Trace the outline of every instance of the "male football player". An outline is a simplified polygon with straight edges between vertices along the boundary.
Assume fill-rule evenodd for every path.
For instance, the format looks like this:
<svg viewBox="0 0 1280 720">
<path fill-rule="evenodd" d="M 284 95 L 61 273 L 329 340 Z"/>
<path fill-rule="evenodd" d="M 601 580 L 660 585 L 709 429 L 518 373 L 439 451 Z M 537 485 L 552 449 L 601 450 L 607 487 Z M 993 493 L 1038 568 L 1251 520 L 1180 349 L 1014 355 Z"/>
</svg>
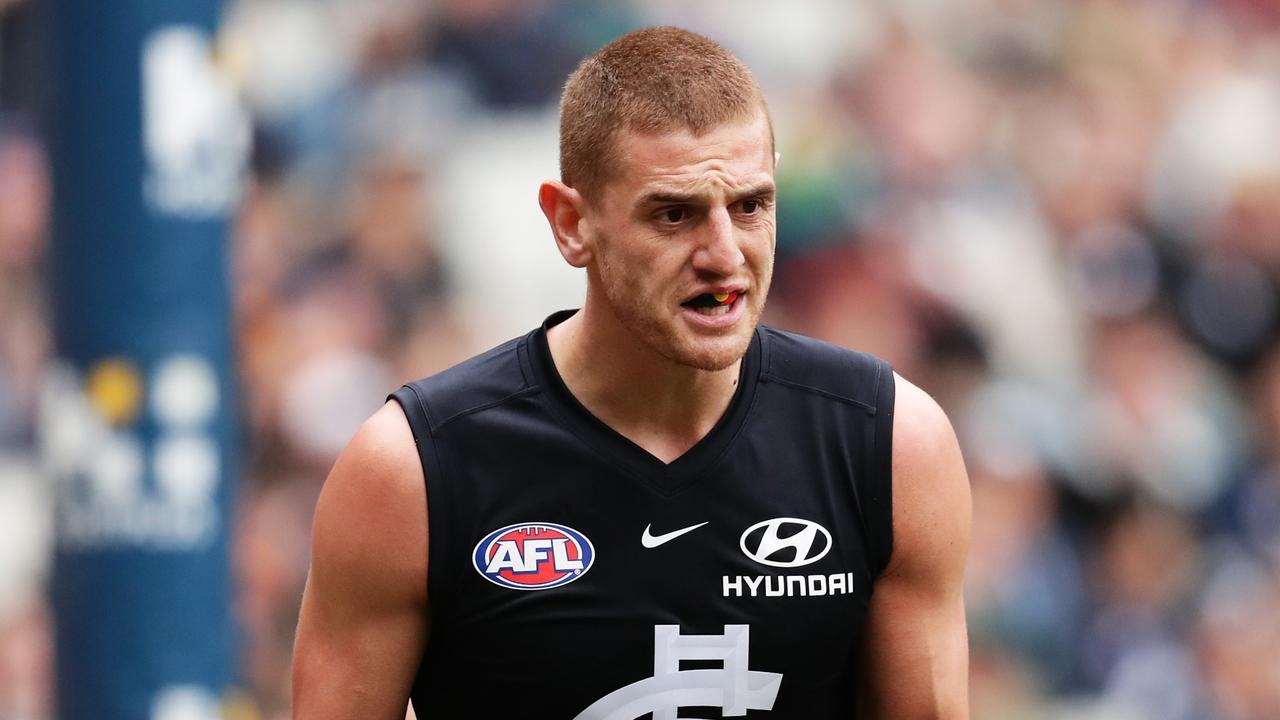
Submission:
<svg viewBox="0 0 1280 720">
<path fill-rule="evenodd" d="M 775 150 L 768 106 L 746 67 L 716 43 L 684 30 L 655 27 L 625 35 L 585 60 L 568 80 L 561 103 L 561 180 L 543 183 L 537 196 L 563 259 L 587 273 L 587 291 L 581 309 L 554 313 L 538 329 L 439 374 L 407 385 L 361 428 L 328 477 L 315 517 L 312 564 L 294 651 L 295 718 L 400 720 L 410 699 L 420 720 L 466 717 L 631 720 L 638 717 L 967 718 L 967 643 L 961 587 L 970 523 L 968 484 L 953 430 L 935 402 L 876 358 L 757 324 L 770 286 L 775 243 Z"/>
</svg>

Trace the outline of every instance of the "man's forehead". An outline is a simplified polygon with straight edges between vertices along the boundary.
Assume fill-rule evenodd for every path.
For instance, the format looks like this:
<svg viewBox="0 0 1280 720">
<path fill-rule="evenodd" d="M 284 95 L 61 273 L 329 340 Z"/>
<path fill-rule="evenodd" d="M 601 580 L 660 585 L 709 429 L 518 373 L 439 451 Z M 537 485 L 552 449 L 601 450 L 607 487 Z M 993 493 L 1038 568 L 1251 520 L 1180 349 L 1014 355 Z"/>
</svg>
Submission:
<svg viewBox="0 0 1280 720">
<path fill-rule="evenodd" d="M 619 132 L 616 141 L 620 163 L 612 184 L 625 192 L 686 189 L 690 186 L 710 182 L 731 185 L 756 186 L 772 180 L 774 167 L 773 144 L 767 119 L 761 114 L 752 120 L 720 125 L 698 136 L 686 127 L 659 133 L 642 133 L 626 130 Z"/>
</svg>

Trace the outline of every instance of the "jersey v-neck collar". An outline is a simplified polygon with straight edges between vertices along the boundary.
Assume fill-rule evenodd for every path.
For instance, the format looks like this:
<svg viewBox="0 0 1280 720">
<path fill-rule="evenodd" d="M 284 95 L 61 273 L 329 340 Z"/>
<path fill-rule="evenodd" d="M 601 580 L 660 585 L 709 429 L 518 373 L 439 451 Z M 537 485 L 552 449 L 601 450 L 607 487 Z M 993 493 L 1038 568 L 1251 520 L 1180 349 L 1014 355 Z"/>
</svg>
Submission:
<svg viewBox="0 0 1280 720">
<path fill-rule="evenodd" d="M 760 374 L 761 334 L 756 330 L 740 365 L 739 380 L 730 404 L 711 430 L 688 450 L 670 463 L 666 463 L 629 439 L 595 416 L 569 391 L 552 358 L 547 337 L 547 330 L 574 315 L 576 309 L 555 312 L 536 330 L 526 337 L 524 357 L 534 382 L 543 389 L 554 411 L 575 435 L 608 461 L 665 493 L 677 492 L 693 482 L 717 460 L 734 440 L 743 426 L 754 397 Z"/>
</svg>

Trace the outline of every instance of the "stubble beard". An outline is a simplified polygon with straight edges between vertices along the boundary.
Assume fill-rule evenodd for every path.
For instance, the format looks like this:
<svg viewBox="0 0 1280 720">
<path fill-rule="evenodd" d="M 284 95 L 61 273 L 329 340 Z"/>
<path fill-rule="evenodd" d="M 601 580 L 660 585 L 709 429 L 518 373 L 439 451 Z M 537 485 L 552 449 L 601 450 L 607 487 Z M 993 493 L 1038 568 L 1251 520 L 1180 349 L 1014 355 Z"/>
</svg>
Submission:
<svg viewBox="0 0 1280 720">
<path fill-rule="evenodd" d="M 749 294 L 740 301 L 750 303 L 744 309 L 744 316 L 730 334 L 715 336 L 701 335 L 691 330 L 680 332 L 684 321 L 677 315 L 668 314 L 667 309 L 644 296 L 639 273 L 626 271 L 613 265 L 605 253 L 599 256 L 598 273 L 603 296 L 612 313 L 626 330 L 652 351 L 673 363 L 705 371 L 722 371 L 742 358 L 749 346 L 762 308 L 754 304 L 756 299 Z M 764 297 L 766 287 L 756 290 Z"/>
</svg>

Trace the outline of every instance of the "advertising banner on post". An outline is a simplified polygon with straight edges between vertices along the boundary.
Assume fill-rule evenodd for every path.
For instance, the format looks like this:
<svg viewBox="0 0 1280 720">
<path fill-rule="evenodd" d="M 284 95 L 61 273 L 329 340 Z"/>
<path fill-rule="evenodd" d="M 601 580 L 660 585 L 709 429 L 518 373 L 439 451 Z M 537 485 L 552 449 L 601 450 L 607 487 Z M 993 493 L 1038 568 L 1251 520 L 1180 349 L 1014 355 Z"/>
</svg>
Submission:
<svg viewBox="0 0 1280 720">
<path fill-rule="evenodd" d="M 55 618 L 58 716 L 65 720 L 211 720 L 222 717 L 235 678 L 228 553 L 231 501 L 236 466 L 227 225 L 243 191 L 251 128 L 216 49 L 220 4 L 215 0 L 54 0 L 49 9 L 53 98 L 49 144 L 53 161 L 54 203 L 49 275 L 58 363 L 48 382 L 42 418 L 44 457 L 56 487 L 56 553 L 51 591 Z"/>
</svg>

